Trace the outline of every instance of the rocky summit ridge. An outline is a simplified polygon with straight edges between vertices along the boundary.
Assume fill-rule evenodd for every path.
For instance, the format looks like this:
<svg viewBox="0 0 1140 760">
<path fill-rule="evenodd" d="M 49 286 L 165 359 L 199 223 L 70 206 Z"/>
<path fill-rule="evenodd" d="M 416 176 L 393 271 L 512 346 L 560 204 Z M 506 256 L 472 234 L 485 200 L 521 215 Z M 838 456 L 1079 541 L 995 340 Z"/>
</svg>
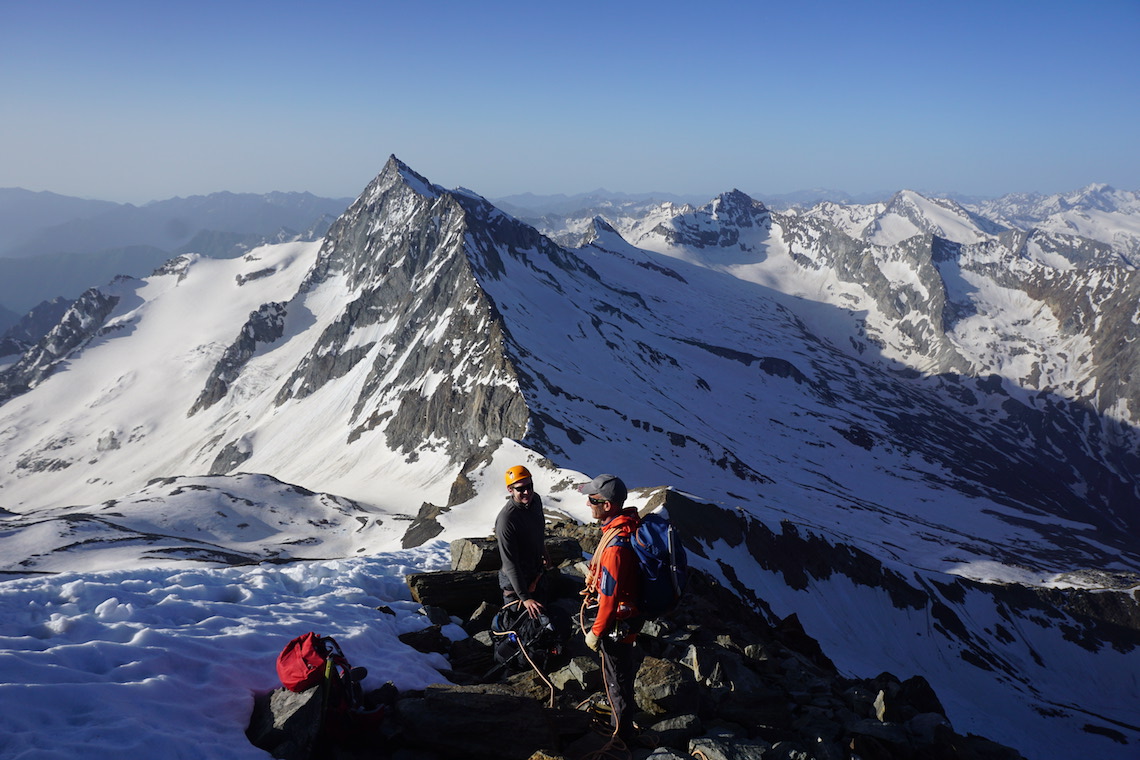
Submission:
<svg viewBox="0 0 1140 760">
<path fill-rule="evenodd" d="M 495 620 L 500 594 L 497 583 L 498 551 L 495 539 L 472 538 L 451 542 L 452 569 L 407 576 L 412 593 L 431 625 L 399 636 L 409 647 L 446 657 L 448 682 L 398 694 L 389 685 L 363 695 L 366 710 L 383 704 L 380 724 L 359 723 L 351 733 L 321 736 L 315 708 L 321 698 L 320 687 L 297 694 L 280 688 L 257 699 L 247 733 L 252 743 L 285 760 L 301 760 L 315 754 L 343 760 L 377 756 L 430 759 L 455 757 L 548 760 L 587 758 L 702 758 L 706 760 L 815 760 L 915 758 L 1025 760 L 1018 751 L 977 735 L 956 733 L 936 692 L 922 676 L 900 678 L 886 671 L 863 679 L 844 677 L 794 614 L 780 619 L 758 599 L 745 600 L 702 571 L 692 571 L 680 604 L 665 615 L 642 623 L 635 658 L 634 708 L 640 736 L 628 745 L 609 736 L 601 670 L 596 656 L 574 635 L 550 653 L 532 642 L 525 653 L 505 642 L 501 623 Z M 601 529 L 552 519 L 547 528 L 547 549 L 556 566 L 548 572 L 548 612 L 571 619 L 579 613 L 583 557 L 601 538 Z M 659 504 L 678 516 L 688 511 L 685 497 L 665 491 Z M 454 640 L 457 621 L 468 636 Z"/>
</svg>

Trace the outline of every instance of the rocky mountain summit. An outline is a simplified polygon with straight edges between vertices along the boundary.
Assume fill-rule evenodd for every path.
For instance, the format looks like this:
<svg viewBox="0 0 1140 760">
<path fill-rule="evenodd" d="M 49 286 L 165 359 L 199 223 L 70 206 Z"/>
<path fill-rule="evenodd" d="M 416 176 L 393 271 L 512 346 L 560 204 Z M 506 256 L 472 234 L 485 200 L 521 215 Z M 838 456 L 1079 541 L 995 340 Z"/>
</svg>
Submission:
<svg viewBox="0 0 1140 760">
<path fill-rule="evenodd" d="M 1019 760 L 1023 755 L 986 738 L 955 732 L 935 691 L 921 675 L 901 678 L 886 672 L 867 679 L 844 678 L 795 616 L 774 617 L 761 598 L 747 602 L 703 572 L 694 572 L 679 606 L 661 619 L 646 622 L 638 639 L 635 696 L 641 735 L 633 747 L 610 740 L 598 656 L 586 649 L 577 630 L 558 656 L 528 665 L 521 659 L 505 672 L 491 654 L 499 640 L 488 628 L 498 603 L 498 554 L 494 540 L 454 540 L 451 571 L 409 576 L 409 583 L 435 625 L 401 637 L 413 648 L 444 654 L 451 664 L 444 683 L 400 695 L 380 726 L 325 747 L 332 757 L 345 760 L 382 754 L 395 758 L 493 758 L 544 760 L 587 757 L 728 760 L 938 759 Z M 280 698 L 264 697 L 255 712 L 249 732 L 251 741 L 283 758 L 303 757 L 307 737 L 312 737 L 310 699 L 280 690 Z M 600 538 L 599 528 L 555 521 L 548 525 L 548 548 L 562 563 L 553 586 L 560 595 L 550 603 L 576 615 L 582 584 L 582 553 Z M 452 620 L 461 620 L 470 637 L 452 642 L 441 631 Z M 676 494 L 664 494 L 666 505 L 684 505 Z"/>
</svg>

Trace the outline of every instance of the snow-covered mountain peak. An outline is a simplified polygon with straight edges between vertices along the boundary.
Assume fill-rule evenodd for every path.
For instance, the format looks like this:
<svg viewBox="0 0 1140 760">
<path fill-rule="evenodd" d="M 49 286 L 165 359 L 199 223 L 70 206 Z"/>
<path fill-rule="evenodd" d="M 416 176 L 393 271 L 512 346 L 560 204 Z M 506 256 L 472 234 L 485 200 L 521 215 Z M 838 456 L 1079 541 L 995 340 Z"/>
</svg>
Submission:
<svg viewBox="0 0 1140 760">
<path fill-rule="evenodd" d="M 679 208 L 665 203 L 643 218 L 623 226 L 622 234 L 635 246 L 714 268 L 746 265 L 763 259 L 772 224 L 772 217 L 765 205 L 737 189 L 720 195 L 697 209 L 687 205 Z"/>
<path fill-rule="evenodd" d="M 1107 183 L 1092 183 L 1073 192 L 1056 194 L 1041 198 L 1039 209 L 1044 210 L 1048 209 L 1050 213 L 1055 213 L 1067 211 L 1111 213 L 1121 211 L 1137 211 L 1138 193 L 1120 192 Z"/>
<path fill-rule="evenodd" d="M 898 193 L 885 205 L 875 221 L 864 230 L 863 238 L 877 245 L 891 246 L 901 242 L 909 237 L 921 234 L 933 234 L 953 242 L 966 244 L 980 242 L 989 234 L 996 234 L 1000 230 L 975 217 L 966 209 L 956 202 L 944 199 L 931 199 L 913 191 L 905 190 Z"/>
<path fill-rule="evenodd" d="M 611 248 L 621 243 L 617 241 L 625 242 L 620 234 L 607 220 L 600 216 L 595 216 L 588 227 L 581 236 L 581 247 L 596 244 L 603 248 Z"/>
<path fill-rule="evenodd" d="M 396 185 L 403 185 L 412 192 L 428 198 L 438 197 L 442 190 L 413 170 L 394 155 L 391 155 L 382 170 L 373 181 L 361 194 L 353 205 L 371 206 L 377 203 L 380 196 L 391 191 Z"/>
<path fill-rule="evenodd" d="M 707 205 L 711 217 L 716 220 L 725 224 L 731 224 L 743 227 L 751 226 L 768 217 L 767 210 L 763 203 L 738 190 L 738 188 L 718 196 Z"/>
<path fill-rule="evenodd" d="M 1101 202 L 1110 197 L 1118 195 L 1117 190 L 1107 183 L 1091 183 L 1078 191 L 1081 197 L 1092 199 L 1096 199 Z"/>
</svg>

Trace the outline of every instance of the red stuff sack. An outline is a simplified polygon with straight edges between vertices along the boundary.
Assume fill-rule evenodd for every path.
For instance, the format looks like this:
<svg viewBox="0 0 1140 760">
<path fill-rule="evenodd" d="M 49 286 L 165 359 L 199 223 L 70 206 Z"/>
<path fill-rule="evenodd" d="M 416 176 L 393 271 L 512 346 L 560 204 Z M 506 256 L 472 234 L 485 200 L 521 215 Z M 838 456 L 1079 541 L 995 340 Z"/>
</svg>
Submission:
<svg viewBox="0 0 1140 760">
<path fill-rule="evenodd" d="M 324 680 L 326 665 L 330 656 L 325 639 L 313 632 L 309 632 L 293 639 L 287 644 L 277 658 L 276 669 L 283 685 L 292 692 L 302 692 L 319 684 Z"/>
<path fill-rule="evenodd" d="M 290 691 L 301 692 L 324 685 L 324 692 L 319 695 L 321 710 L 320 716 L 322 740 L 345 745 L 360 742 L 376 743 L 380 724 L 397 694 L 394 686 L 389 682 L 380 691 L 382 695 L 378 705 L 366 706 L 360 682 L 368 672 L 363 668 L 352 668 L 334 638 L 310 632 L 289 641 L 277 658 L 276 669 L 283 685 Z"/>
</svg>

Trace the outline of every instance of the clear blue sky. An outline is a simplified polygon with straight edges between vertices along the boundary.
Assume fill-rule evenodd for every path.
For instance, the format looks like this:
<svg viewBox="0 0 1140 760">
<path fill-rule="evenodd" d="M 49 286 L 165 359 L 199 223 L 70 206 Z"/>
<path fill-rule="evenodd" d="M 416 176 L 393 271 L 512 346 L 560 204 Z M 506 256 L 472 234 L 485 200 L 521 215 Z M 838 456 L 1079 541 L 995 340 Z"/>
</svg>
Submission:
<svg viewBox="0 0 1140 760">
<path fill-rule="evenodd" d="M 0 9 L 0 185 L 133 203 L 212 192 L 308 191 L 324 196 L 355 197 L 393 153 L 438 185 L 467 187 L 489 197 L 607 190 L 712 195 L 735 188 L 758 195 L 821 187 L 858 192 L 902 189 L 992 195 L 1023 191 L 1064 192 L 1096 181 L 1140 191 L 1140 0 L 785 1 L 527 2 L 313 2 L 252 0 L 25 2 L 5 0 Z"/>
</svg>

